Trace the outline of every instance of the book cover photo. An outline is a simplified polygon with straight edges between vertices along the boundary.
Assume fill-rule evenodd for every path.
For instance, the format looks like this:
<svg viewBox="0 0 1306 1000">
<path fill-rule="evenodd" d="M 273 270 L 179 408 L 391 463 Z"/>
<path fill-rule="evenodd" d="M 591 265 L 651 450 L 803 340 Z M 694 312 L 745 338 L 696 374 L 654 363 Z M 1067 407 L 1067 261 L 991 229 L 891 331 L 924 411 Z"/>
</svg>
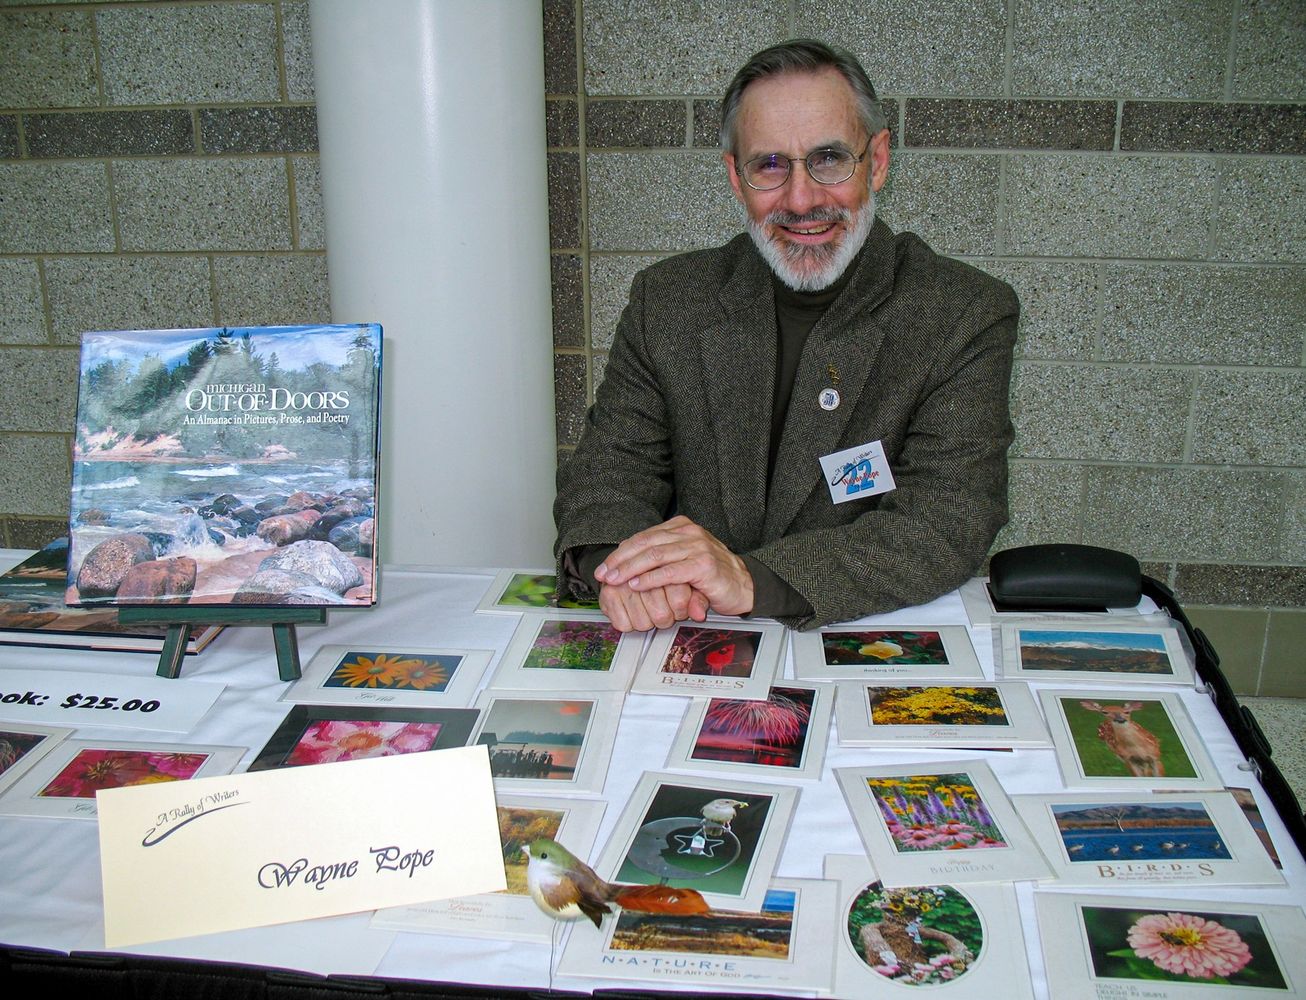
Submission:
<svg viewBox="0 0 1306 1000">
<path fill-rule="evenodd" d="M 95 332 L 83 335 L 71 498 L 67 604 L 83 606 L 152 603 L 230 603 L 256 606 L 301 605 L 370 605 L 374 603 L 381 351 L 381 328 L 375 324 Z"/>
</svg>

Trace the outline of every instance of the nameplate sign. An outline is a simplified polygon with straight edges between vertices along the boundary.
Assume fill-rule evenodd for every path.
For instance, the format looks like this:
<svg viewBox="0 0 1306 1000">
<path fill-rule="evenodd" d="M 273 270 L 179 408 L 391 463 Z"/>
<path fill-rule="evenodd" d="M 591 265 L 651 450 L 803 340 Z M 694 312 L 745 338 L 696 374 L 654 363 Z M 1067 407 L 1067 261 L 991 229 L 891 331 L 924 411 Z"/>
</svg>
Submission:
<svg viewBox="0 0 1306 1000">
<path fill-rule="evenodd" d="M 506 887 L 493 789 L 486 748 L 479 746 L 100 791 L 97 796 L 107 948 L 496 891 Z"/>
</svg>

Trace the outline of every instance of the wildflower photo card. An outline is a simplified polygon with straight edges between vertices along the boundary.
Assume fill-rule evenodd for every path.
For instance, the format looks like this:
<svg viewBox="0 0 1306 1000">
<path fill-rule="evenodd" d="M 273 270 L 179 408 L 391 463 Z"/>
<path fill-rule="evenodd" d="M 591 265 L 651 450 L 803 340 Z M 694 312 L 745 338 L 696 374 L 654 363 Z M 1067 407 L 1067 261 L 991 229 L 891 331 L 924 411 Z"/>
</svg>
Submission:
<svg viewBox="0 0 1306 1000">
<path fill-rule="evenodd" d="M 1041 689 L 1038 694 L 1049 726 L 1064 784 L 1069 788 L 1214 788 L 1224 784 L 1176 693 L 1086 689 Z"/>
<path fill-rule="evenodd" d="M 294 705 L 248 769 L 254 771 L 390 756 L 465 746 L 477 718 L 477 711 L 467 708 L 387 708 L 305 705 Z"/>
<path fill-rule="evenodd" d="M 583 686 L 592 691 L 626 691 L 642 650 L 644 636 L 639 633 L 620 634 L 606 619 L 578 618 L 567 612 L 542 612 L 523 616 L 490 682 L 491 687 L 498 689 L 556 690 Z"/>
<path fill-rule="evenodd" d="M 529 896 L 526 879 L 527 858 L 522 849 L 542 836 L 557 841 L 581 858 L 589 858 L 606 804 L 602 801 L 532 795 L 496 794 L 496 807 L 507 888 L 501 891 L 380 909 L 374 914 L 370 926 L 374 928 L 507 940 L 550 942 L 557 926 L 555 919 L 542 911 Z"/>
<path fill-rule="evenodd" d="M 987 764 L 976 760 L 949 761 L 870 767 L 838 768 L 834 771 L 870 860 L 889 888 L 917 885 L 988 882 L 1052 878 L 1054 874 Z"/>
<path fill-rule="evenodd" d="M 96 792 L 108 789 L 229 774 L 246 751 L 239 747 L 110 741 L 63 740 L 22 775 L 0 797 L 0 814 L 26 816 L 96 819 Z"/>
<path fill-rule="evenodd" d="M 0 792 L 9 787 L 61 742 L 73 733 L 75 729 L 4 722 L 0 724 Z"/>
<path fill-rule="evenodd" d="M 1282 885 L 1285 879 L 1268 856 L 1236 799 L 1227 791 L 1192 791 L 1159 797 L 1150 791 L 1013 795 L 1012 802 L 1050 861 L 1060 884 L 1095 888 L 1137 886 Z"/>
<path fill-rule="evenodd" d="M 1172 625 L 1094 624 L 1063 622 L 1000 624 L 993 628 L 995 656 L 1003 678 L 1011 679 L 1059 681 L 1065 683 L 1155 684 L 1194 685 L 1195 677 L 1189 655 L 1185 652 L 1179 631 Z"/>
<path fill-rule="evenodd" d="M 495 614 L 519 614 L 566 610 L 574 617 L 606 619 L 596 601 L 588 601 L 567 597 L 559 601 L 556 591 L 557 579 L 554 569 L 504 569 L 497 574 L 475 609 L 479 612 Z"/>
<path fill-rule="evenodd" d="M 890 888 L 877 878 L 866 856 L 826 855 L 824 876 L 839 883 L 835 928 L 835 995 L 842 997 L 888 996 L 902 988 L 924 987 L 930 995 L 952 995 L 960 998 L 1001 997 L 1005 1000 L 1026 1000 L 1033 996 L 1016 896 L 1011 884 L 924 885 Z"/>
<path fill-rule="evenodd" d="M 834 694 L 831 686 L 782 681 L 771 688 L 767 700 L 716 698 L 691 700 L 667 757 L 667 768 L 726 773 L 764 775 L 770 778 L 816 781 L 821 777 Z"/>
<path fill-rule="evenodd" d="M 827 681 L 870 679 L 970 679 L 983 680 L 984 674 L 964 626 L 919 626 L 883 628 L 862 628 L 837 625 L 792 635 L 795 677 L 800 680 Z"/>
<path fill-rule="evenodd" d="M 836 715 L 839 745 L 850 746 L 984 748 L 1051 747 L 1050 736 L 1026 683 L 977 683 L 960 685 L 944 683 L 908 684 L 889 682 L 848 682 L 837 683 Z"/>
<path fill-rule="evenodd" d="M 368 645 L 325 645 L 315 654 L 299 680 L 290 685 L 280 700 L 300 703 L 329 704 L 466 707 L 470 702 L 493 654 L 492 650 L 482 650 L 372 644 Z"/>
<path fill-rule="evenodd" d="M 1202 1000 L 1222 996 L 1306 997 L 1306 915 L 1300 907 L 1195 900 L 1036 892 L 1034 896 L 1050 992 L 1060 1000 L 1101 1000 L 1105 998 L 1145 996 L 1159 1000 Z"/>
<path fill-rule="evenodd" d="M 598 930 L 581 924 L 569 937 L 558 967 L 559 981 L 569 978 L 635 981 L 655 986 L 726 987 L 739 994 L 829 992 L 832 973 L 829 958 L 829 915 L 834 906 L 837 887 L 833 882 L 810 879 L 775 879 L 757 912 L 716 908 L 701 914 L 651 913 L 621 910 Z"/>
<path fill-rule="evenodd" d="M 631 687 L 633 693 L 687 696 L 714 696 L 765 701 L 783 663 L 786 629 L 778 624 L 711 620 L 705 623 L 681 623 L 670 628 L 657 630 L 649 642 Z"/>
</svg>

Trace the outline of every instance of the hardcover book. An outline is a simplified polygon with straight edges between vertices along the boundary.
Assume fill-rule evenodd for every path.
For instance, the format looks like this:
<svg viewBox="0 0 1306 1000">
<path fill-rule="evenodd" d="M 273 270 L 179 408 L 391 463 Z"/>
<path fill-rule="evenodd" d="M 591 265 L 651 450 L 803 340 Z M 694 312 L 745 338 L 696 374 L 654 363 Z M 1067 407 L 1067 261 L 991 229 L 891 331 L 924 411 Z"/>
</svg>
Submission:
<svg viewBox="0 0 1306 1000">
<path fill-rule="evenodd" d="M 97 332 L 83 336 L 70 520 L 71 543 L 66 600 L 71 605 L 226 603 L 253 605 L 372 605 L 377 597 L 374 587 L 381 343 L 379 325 L 352 325 Z"/>
</svg>

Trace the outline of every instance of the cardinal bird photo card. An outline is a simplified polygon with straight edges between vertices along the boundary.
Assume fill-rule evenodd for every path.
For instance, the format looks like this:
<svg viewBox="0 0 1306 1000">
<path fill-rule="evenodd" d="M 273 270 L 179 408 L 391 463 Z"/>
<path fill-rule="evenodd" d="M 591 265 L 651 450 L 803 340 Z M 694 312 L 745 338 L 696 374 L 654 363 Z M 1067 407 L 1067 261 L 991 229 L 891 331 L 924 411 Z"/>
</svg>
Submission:
<svg viewBox="0 0 1306 1000">
<path fill-rule="evenodd" d="M 797 788 L 748 782 L 717 780 L 659 772 L 646 772 L 641 776 L 595 868 L 603 878 L 614 882 L 687 888 L 699 891 L 713 908 L 758 911 L 770 884 L 797 801 Z"/>
<path fill-rule="evenodd" d="M 778 624 L 742 623 L 712 621 L 705 624 L 684 623 L 657 631 L 649 643 L 630 690 L 638 693 L 689 696 L 717 696 L 748 700 L 765 700 L 782 664 L 786 629 Z"/>
<path fill-rule="evenodd" d="M 1222 782 L 1178 696 L 1172 693 L 1141 693 L 1136 690 L 1084 689 L 1046 689 L 1038 692 L 1048 722 L 1064 783 L 1069 788 L 1218 788 Z"/>
<path fill-rule="evenodd" d="M 985 676 L 964 626 L 920 626 L 873 629 L 848 627 L 840 625 L 792 634 L 796 679 L 816 681 L 913 679 L 918 680 L 982 680 Z"/>
</svg>

